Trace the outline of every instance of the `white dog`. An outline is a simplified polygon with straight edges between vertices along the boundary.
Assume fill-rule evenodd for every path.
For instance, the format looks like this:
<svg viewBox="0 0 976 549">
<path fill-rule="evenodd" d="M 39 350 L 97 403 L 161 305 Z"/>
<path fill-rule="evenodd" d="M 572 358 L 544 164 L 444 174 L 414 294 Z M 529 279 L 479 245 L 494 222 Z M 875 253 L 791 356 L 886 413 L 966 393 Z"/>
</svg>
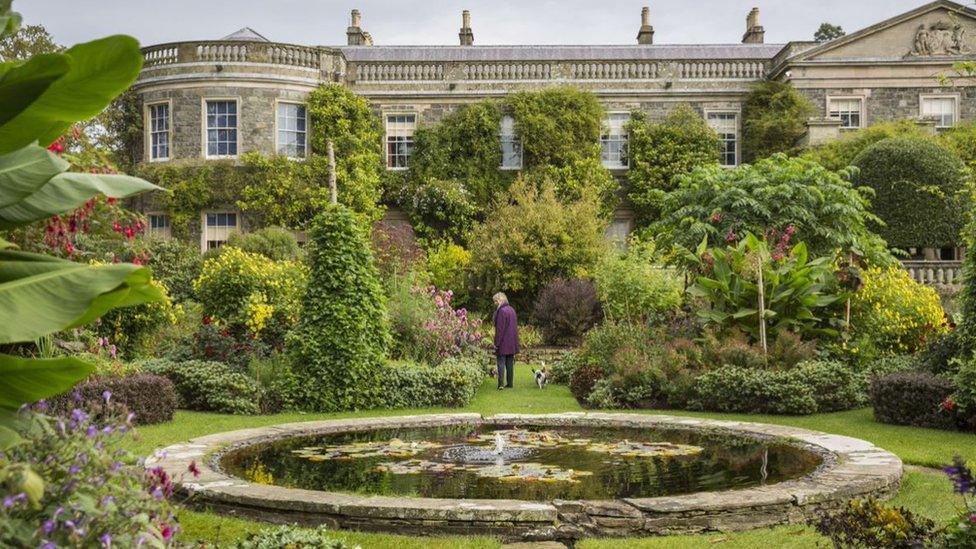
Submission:
<svg viewBox="0 0 976 549">
<path fill-rule="evenodd" d="M 537 370 L 533 370 L 535 381 L 539 389 L 543 389 L 548 383 L 550 375 L 547 367 L 544 361 L 542 364 L 541 368 Z"/>
</svg>

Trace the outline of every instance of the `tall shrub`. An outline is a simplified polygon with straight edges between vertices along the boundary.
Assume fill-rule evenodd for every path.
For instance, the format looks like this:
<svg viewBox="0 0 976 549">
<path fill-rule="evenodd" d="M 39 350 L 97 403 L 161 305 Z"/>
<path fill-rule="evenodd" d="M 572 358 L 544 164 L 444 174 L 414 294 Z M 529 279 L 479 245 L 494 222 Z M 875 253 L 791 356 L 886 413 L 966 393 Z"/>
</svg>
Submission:
<svg viewBox="0 0 976 549">
<path fill-rule="evenodd" d="M 613 319 L 637 322 L 660 319 L 669 313 L 678 309 L 682 303 L 683 281 L 677 273 L 664 268 L 655 262 L 655 251 L 652 244 L 634 241 L 624 254 L 615 250 L 609 253 L 599 262 L 594 270 L 594 278 L 598 294 L 606 316 Z"/>
<path fill-rule="evenodd" d="M 500 290 L 510 292 L 510 297 L 527 305 L 545 284 L 558 277 L 571 277 L 585 274 L 601 256 L 605 245 L 603 236 L 604 224 L 598 214 L 598 206 L 592 201 L 586 200 L 564 203 L 557 199 L 554 189 L 550 186 L 539 189 L 520 180 L 512 185 L 509 202 L 499 206 L 495 214 L 476 227 L 471 238 L 471 270 L 474 284 L 489 293 Z"/>
<path fill-rule="evenodd" d="M 902 248 L 955 246 L 961 242 L 960 232 L 964 223 L 964 212 L 967 205 L 963 191 L 965 179 L 965 165 L 951 150 L 928 139 L 895 137 L 883 140 L 862 151 L 852 162 L 860 169 L 855 182 L 873 189 L 872 209 L 885 225 L 875 225 L 877 232 L 892 246 Z"/>
<path fill-rule="evenodd" d="M 344 206 L 332 205 L 313 220 L 309 234 L 308 262 L 310 266 L 310 278 L 304 298 L 301 319 L 286 341 L 294 372 L 302 381 L 305 394 L 300 405 L 319 411 L 352 410 L 374 407 L 382 403 L 382 392 L 380 367 L 385 360 L 390 338 L 386 315 L 384 296 L 364 225 Z"/>
<path fill-rule="evenodd" d="M 662 123 L 655 124 L 648 121 L 646 113 L 639 111 L 634 112 L 628 127 L 629 138 L 627 151 L 630 167 L 628 173 L 629 188 L 627 196 L 637 215 L 639 224 L 645 224 L 657 218 L 663 194 L 674 189 L 676 176 L 687 173 L 700 166 L 718 162 L 719 142 L 717 134 L 707 125 L 703 118 L 690 107 L 682 104 L 669 114 Z"/>
<path fill-rule="evenodd" d="M 851 331 L 857 337 L 866 338 L 876 350 L 884 354 L 898 354 L 913 353 L 924 347 L 927 341 L 934 340 L 947 332 L 946 319 L 936 290 L 914 281 L 907 271 L 899 267 L 892 267 L 887 269 L 869 268 L 862 273 L 863 286 L 853 294 L 851 301 Z"/>
<path fill-rule="evenodd" d="M 852 165 L 856 157 L 865 149 L 878 142 L 891 137 L 914 137 L 932 139 L 915 120 L 906 119 L 897 121 L 879 123 L 859 130 L 846 132 L 838 139 L 811 148 L 803 153 L 803 157 L 814 161 L 830 170 L 839 171 Z"/>
<path fill-rule="evenodd" d="M 755 84 L 745 99 L 742 106 L 742 122 L 743 138 L 742 157 L 744 162 L 751 162 L 768 157 L 776 153 L 794 153 L 797 149 L 797 142 L 806 132 L 806 123 L 815 110 L 811 102 L 790 84 L 772 80 Z"/>
</svg>

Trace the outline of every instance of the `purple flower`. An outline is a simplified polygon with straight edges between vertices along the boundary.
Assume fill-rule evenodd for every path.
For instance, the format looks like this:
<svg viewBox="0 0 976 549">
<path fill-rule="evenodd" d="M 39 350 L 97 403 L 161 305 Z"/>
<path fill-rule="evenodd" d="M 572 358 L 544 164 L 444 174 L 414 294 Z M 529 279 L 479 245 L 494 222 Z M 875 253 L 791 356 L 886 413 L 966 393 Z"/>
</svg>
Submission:
<svg viewBox="0 0 976 549">
<path fill-rule="evenodd" d="M 46 400 L 39 400 L 35 405 L 35 410 L 38 412 L 44 412 L 48 410 L 49 406 Z"/>
<path fill-rule="evenodd" d="M 3 500 L 2 504 L 3 508 L 7 509 L 11 508 L 21 502 L 26 501 L 27 498 L 26 493 L 19 493 L 12 496 L 6 496 Z"/>
<path fill-rule="evenodd" d="M 953 457 L 953 465 L 944 468 L 943 471 L 948 475 L 954 486 L 954 490 L 958 493 L 963 495 L 970 494 L 976 494 L 976 481 L 973 476 L 972 470 L 968 467 L 963 459 L 959 456 Z"/>
<path fill-rule="evenodd" d="M 56 522 L 52 519 L 47 519 L 42 525 L 41 530 L 44 535 L 48 535 L 53 532 L 56 527 Z"/>
<path fill-rule="evenodd" d="M 106 404 L 108 404 L 111 398 L 112 394 L 113 393 L 109 390 L 105 390 L 102 395 L 103 398 Z"/>
<path fill-rule="evenodd" d="M 69 467 L 68 472 L 69 474 L 74 475 L 79 473 L 81 469 L 82 468 L 78 465 L 73 465 Z"/>
<path fill-rule="evenodd" d="M 38 549 L 57 549 L 57 547 L 54 543 L 50 541 L 47 541 L 41 545 Z"/>
<path fill-rule="evenodd" d="M 86 436 L 89 438 L 93 438 L 97 435 L 98 431 L 98 428 L 94 425 L 89 425 L 86 431 Z"/>
<path fill-rule="evenodd" d="M 84 422 L 88 419 L 88 415 L 82 410 L 77 408 L 72 411 L 70 416 L 72 420 L 78 423 Z M 80 393 L 79 396 L 80 399 Z"/>
<path fill-rule="evenodd" d="M 102 544 L 102 546 L 107 548 L 111 547 L 112 542 L 112 538 L 110 534 L 106 533 L 99 537 L 99 540 Z"/>
</svg>

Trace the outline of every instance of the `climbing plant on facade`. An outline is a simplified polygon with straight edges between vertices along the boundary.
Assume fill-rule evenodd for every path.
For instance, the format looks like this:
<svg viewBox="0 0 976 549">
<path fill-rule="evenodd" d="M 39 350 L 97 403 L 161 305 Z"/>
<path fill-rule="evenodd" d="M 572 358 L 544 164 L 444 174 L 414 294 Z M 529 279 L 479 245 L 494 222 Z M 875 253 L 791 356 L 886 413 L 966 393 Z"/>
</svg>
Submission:
<svg viewBox="0 0 976 549">
<path fill-rule="evenodd" d="M 753 162 L 776 153 L 796 153 L 798 142 L 806 133 L 806 123 L 815 111 L 811 102 L 790 84 L 777 81 L 765 81 L 753 86 L 742 105 L 743 162 Z"/>
</svg>

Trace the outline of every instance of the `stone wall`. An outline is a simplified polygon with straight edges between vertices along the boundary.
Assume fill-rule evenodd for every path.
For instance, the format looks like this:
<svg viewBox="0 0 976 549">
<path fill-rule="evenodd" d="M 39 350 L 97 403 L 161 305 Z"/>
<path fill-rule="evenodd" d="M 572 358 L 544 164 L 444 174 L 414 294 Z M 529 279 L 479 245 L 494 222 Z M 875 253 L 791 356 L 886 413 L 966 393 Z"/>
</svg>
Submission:
<svg viewBox="0 0 976 549">
<path fill-rule="evenodd" d="M 828 96 L 863 96 L 866 117 L 861 124 L 866 127 L 881 122 L 905 119 L 917 119 L 920 114 L 920 94 L 959 94 L 959 118 L 967 121 L 976 117 L 976 88 L 966 87 L 949 89 L 936 86 L 934 78 L 932 87 L 876 88 L 800 88 L 799 91 L 809 98 L 816 108 L 815 117 L 826 117 L 826 100 Z"/>
</svg>

